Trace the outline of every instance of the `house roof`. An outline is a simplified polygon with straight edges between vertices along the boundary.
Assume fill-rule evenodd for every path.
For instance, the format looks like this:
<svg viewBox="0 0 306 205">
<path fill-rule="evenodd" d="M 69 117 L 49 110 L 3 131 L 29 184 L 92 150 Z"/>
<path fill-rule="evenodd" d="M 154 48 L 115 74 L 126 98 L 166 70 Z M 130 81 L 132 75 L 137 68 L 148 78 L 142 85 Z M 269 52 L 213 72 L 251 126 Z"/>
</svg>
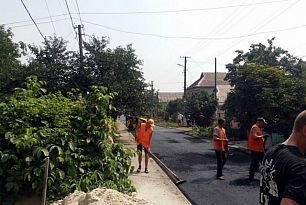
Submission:
<svg viewBox="0 0 306 205">
<path fill-rule="evenodd" d="M 226 99 L 228 94 L 231 90 L 231 86 L 229 85 L 217 85 L 217 91 L 218 89 L 217 93 L 218 103 L 219 105 L 223 105 Z"/>
<path fill-rule="evenodd" d="M 180 99 L 184 98 L 183 97 L 183 92 L 159 92 L 158 94 L 159 102 L 169 102 L 173 100 Z"/>
<path fill-rule="evenodd" d="M 215 73 L 213 72 L 202 72 L 200 78 L 187 88 L 188 89 L 196 88 L 201 87 L 214 87 L 215 83 Z M 217 72 L 217 77 L 216 84 L 219 85 L 230 85 L 229 82 L 224 80 L 226 73 L 224 72 Z"/>
</svg>

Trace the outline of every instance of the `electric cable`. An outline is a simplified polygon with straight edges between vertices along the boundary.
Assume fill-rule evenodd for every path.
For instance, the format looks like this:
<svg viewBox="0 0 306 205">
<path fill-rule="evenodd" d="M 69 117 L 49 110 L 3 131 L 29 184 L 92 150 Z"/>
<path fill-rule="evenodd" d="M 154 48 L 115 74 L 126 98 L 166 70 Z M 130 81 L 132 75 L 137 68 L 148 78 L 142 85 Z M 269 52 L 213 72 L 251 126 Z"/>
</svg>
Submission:
<svg viewBox="0 0 306 205">
<path fill-rule="evenodd" d="M 26 24 L 20 25 L 12 26 L 9 28 L 16 28 L 23 27 L 32 26 L 35 24 L 31 23 L 30 24 Z M 63 18 L 61 19 L 53 20 L 53 23 L 56 22 L 67 20 L 70 18 Z M 51 23 L 51 21 L 44 21 L 42 22 L 37 22 L 36 24 L 40 25 L 38 24 L 44 24 Z"/>
<path fill-rule="evenodd" d="M 65 0 L 66 5 L 70 18 L 73 30 L 75 31 L 76 36 L 77 38 L 77 34 L 75 30 L 75 24 L 74 24 L 72 16 L 68 5 L 67 0 Z"/>
<path fill-rule="evenodd" d="M 53 21 L 50 11 L 47 1 L 48 0 L 45 0 L 45 2 L 48 12 L 50 19 L 51 20 L 54 32 L 55 35 L 56 33 L 56 31 Z"/>
<path fill-rule="evenodd" d="M 165 13 L 170 12 L 168 13 L 185 12 L 199 11 L 214 10 L 225 9 L 239 7 L 243 7 L 259 5 L 277 3 L 289 1 L 293 1 L 291 0 L 275 0 L 277 1 L 272 1 L 262 2 L 247 4 L 242 4 L 226 6 L 216 7 L 205 8 L 187 9 L 176 10 L 162 11 L 144 11 L 124 12 L 91 12 L 81 13 L 80 11 L 80 14 L 87 15 L 104 15 L 111 14 L 109 15 L 122 14 L 144 14 L 149 13 L 147 14 L 158 13 Z M 5 23 L 3 24 L 9 25 L 13 24 L 29 22 L 27 21 L 18 21 L 14 22 Z M 54 15 L 50 17 L 58 17 L 69 14 L 60 14 L 58 15 Z M 39 17 L 41 18 L 37 18 L 34 20 L 39 20 L 47 18 L 51 18 L 49 17 Z M 63 12 L 63 10 L 62 6 L 59 0 L 58 1 Z M 69 15 L 76 14 L 79 14 L 77 13 L 70 13 Z M 68 9 L 69 11 L 69 7 L 67 7 Z M 68 5 L 67 3 L 66 6 Z"/>
<path fill-rule="evenodd" d="M 89 24 L 98 26 L 106 29 L 115 31 L 123 33 L 138 35 L 155 37 L 169 39 L 173 39 L 192 40 L 213 40 L 215 41 L 220 40 L 224 40 L 239 39 L 247 37 L 259 35 L 269 33 L 281 32 L 285 31 L 298 29 L 306 27 L 306 24 L 301 25 L 287 28 L 281 29 L 272 30 L 259 32 L 255 33 L 251 33 L 243 35 L 234 36 L 222 37 L 202 37 L 182 36 L 169 36 L 158 34 L 148 33 L 136 32 L 123 30 L 96 23 L 90 22 L 86 20 L 83 20 L 83 22 L 85 22 Z"/>
<path fill-rule="evenodd" d="M 280 12 L 273 16 L 262 24 L 261 26 L 256 26 L 254 31 L 252 32 L 255 32 L 259 30 L 270 23 L 271 22 L 275 19 L 277 18 L 284 13 L 289 9 L 299 2 L 301 0 L 298 0 L 294 2 Z M 246 35 L 246 36 L 241 39 L 243 40 L 237 40 L 232 44 L 228 47 L 224 49 L 220 52 L 218 52 L 217 56 L 221 55 L 228 52 L 231 48 L 238 45 L 243 42 L 246 38 L 251 37 Z M 275 30 L 272 32 L 270 33 L 276 32 L 281 32 L 286 31 L 293 30 L 305 27 L 305 25 L 300 25 L 302 26 L 296 26 L 288 28 L 283 29 Z M 261 33 L 269 33 L 271 32 L 258 32 Z"/>
<path fill-rule="evenodd" d="M 282 2 L 289 1 L 293 1 L 291 0 L 275 0 L 277 1 L 272 1 L 260 2 L 249 4 L 240 4 L 225 6 L 214 7 L 202 8 L 183 9 L 174 10 L 170 10 L 152 11 L 140 11 L 122 12 L 93 12 L 81 13 L 84 14 L 90 14 L 111 15 L 120 15 L 139 14 L 152 14 L 171 13 L 190 12 L 204 11 L 215 10 L 226 9 L 238 7 L 245 7 L 257 5 L 269 4 Z"/>
<path fill-rule="evenodd" d="M 44 40 L 45 42 L 46 40 L 46 39 L 44 35 L 42 33 L 35 21 L 31 15 L 24 2 L 22 1 L 24 0 L 21 0 L 22 3 L 25 9 L 33 22 L 41 36 Z"/>
</svg>

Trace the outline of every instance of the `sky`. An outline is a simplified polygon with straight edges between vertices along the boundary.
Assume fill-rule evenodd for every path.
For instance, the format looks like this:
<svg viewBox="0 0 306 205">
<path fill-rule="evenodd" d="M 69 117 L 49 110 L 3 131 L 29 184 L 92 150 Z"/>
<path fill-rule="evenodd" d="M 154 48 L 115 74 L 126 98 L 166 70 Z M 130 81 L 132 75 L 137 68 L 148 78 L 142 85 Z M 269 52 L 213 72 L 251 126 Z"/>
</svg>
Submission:
<svg viewBox="0 0 306 205">
<path fill-rule="evenodd" d="M 235 50 L 247 51 L 252 43 L 267 43 L 267 39 L 275 37 L 274 45 L 287 49 L 289 53 L 306 60 L 306 20 L 305 16 L 306 6 L 306 1 L 298 0 L 181 0 L 66 0 L 72 17 L 72 23 L 69 16 L 65 0 L 22 0 L 37 24 L 43 36 L 51 36 L 55 34 L 62 37 L 69 42 L 68 46 L 69 50 L 78 50 L 78 42 L 72 25 L 84 25 L 84 40 L 88 39 L 87 35 L 106 36 L 110 39 L 110 48 L 131 44 L 139 58 L 144 62 L 141 67 L 146 83 L 153 81 L 154 88 L 160 92 L 178 92 L 183 91 L 183 67 L 184 61 L 183 56 L 188 56 L 187 63 L 187 87 L 199 78 L 202 72 L 214 72 L 215 64 L 215 58 L 217 58 L 217 72 L 226 72 L 225 64 L 232 62 L 236 55 Z M 21 0 L 0 0 L 1 9 L 0 18 L 0 24 L 5 24 L 6 28 L 11 28 L 14 34 L 14 42 L 22 41 L 28 44 L 40 45 L 43 39 L 31 20 L 23 5 Z"/>
</svg>

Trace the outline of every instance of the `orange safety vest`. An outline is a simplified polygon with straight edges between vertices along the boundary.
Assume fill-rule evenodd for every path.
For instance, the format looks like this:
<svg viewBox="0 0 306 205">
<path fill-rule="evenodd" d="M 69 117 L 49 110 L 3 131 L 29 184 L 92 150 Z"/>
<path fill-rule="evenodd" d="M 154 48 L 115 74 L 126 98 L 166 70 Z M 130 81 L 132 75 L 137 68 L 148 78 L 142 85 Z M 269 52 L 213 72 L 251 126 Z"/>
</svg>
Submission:
<svg viewBox="0 0 306 205">
<path fill-rule="evenodd" d="M 213 140 L 214 149 L 218 151 L 225 151 L 226 144 L 227 142 L 225 141 Z M 218 138 L 223 139 L 227 139 L 226 134 L 226 130 L 223 128 L 219 128 L 221 127 L 217 126 L 213 129 L 217 129 L 218 131 Z"/>
<path fill-rule="evenodd" d="M 153 131 L 153 128 L 151 127 L 147 129 L 146 128 L 146 123 L 142 123 L 141 122 L 140 127 L 136 135 L 136 139 L 137 143 L 142 145 L 144 148 L 148 148 L 150 145 L 150 137 Z"/>
<path fill-rule="evenodd" d="M 254 124 L 251 129 L 249 134 L 248 141 L 248 149 L 252 151 L 260 152 L 264 152 L 264 139 L 262 138 L 254 138 L 255 136 L 251 133 L 253 133 L 253 129 L 257 129 L 258 131 L 256 133 L 257 137 L 259 135 L 263 135 L 262 131 L 261 130 L 258 126 L 259 125 Z"/>
</svg>

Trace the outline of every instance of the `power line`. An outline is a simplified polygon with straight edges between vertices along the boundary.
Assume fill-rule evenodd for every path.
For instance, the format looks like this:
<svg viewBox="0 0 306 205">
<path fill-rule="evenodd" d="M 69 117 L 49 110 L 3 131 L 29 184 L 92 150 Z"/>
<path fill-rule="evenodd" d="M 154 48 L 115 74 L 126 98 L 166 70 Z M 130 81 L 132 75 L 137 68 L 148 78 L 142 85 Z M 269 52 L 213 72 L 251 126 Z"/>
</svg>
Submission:
<svg viewBox="0 0 306 205">
<path fill-rule="evenodd" d="M 95 12 L 81 13 L 84 14 L 92 14 L 111 15 L 120 15 L 139 14 L 152 14 L 171 13 L 190 12 L 204 11 L 215 10 L 226 9 L 238 7 L 242 7 L 253 6 L 257 5 L 270 4 L 288 1 L 293 1 L 291 0 L 277 0 L 275 1 L 271 1 L 261 2 L 246 4 L 240 4 L 225 6 L 214 7 L 202 8 L 183 9 L 174 10 L 170 10 L 152 11 L 140 11 L 122 12 Z"/>
<path fill-rule="evenodd" d="M 258 31 L 259 30 L 271 22 L 276 18 L 283 14 L 284 13 L 289 9 L 300 1 L 301 0 L 298 0 L 294 2 L 287 7 L 286 8 L 275 15 L 271 17 L 271 18 L 264 22 L 264 24 L 260 26 L 256 26 L 254 32 Z M 224 49 L 220 52 L 219 52 L 217 56 L 218 56 L 225 53 L 234 46 L 236 46 L 242 42 L 248 37 L 251 37 L 249 36 L 244 36 L 243 39 L 238 42 L 236 41 L 231 45 L 225 49 Z M 282 29 L 273 32 L 279 32 L 285 31 L 298 29 L 306 26 L 304 25 L 300 25 L 302 26 L 297 26 L 289 28 Z M 270 32 L 264 32 L 266 33 L 270 33 Z M 264 33 L 263 32 L 259 32 L 262 33 Z"/>
<path fill-rule="evenodd" d="M 95 25 L 106 29 L 115 31 L 123 33 L 132 34 L 136 35 L 149 36 L 161 38 L 170 39 L 174 39 L 193 40 L 215 40 L 213 41 L 220 40 L 227 40 L 244 38 L 268 33 L 272 33 L 286 31 L 298 29 L 306 27 L 306 24 L 301 25 L 287 28 L 283 29 L 272 30 L 253 33 L 243 35 L 224 37 L 202 37 L 182 36 L 168 36 L 159 34 L 145 33 L 139 32 L 127 31 L 111 27 L 83 20 L 85 22 L 89 24 Z"/>
<path fill-rule="evenodd" d="M 79 18 L 81 25 L 81 27 L 83 31 L 84 38 L 85 40 L 85 35 L 86 37 L 85 32 L 85 31 L 81 16 L 79 7 L 78 0 L 75 0 L 75 1 L 77 8 Z"/>
<path fill-rule="evenodd" d="M 79 7 L 78 2 L 79 1 L 75 0 L 77 7 L 78 14 L 80 21 L 81 25 L 83 26 L 82 20 Z"/>
<path fill-rule="evenodd" d="M 73 30 L 75 31 L 76 37 L 77 35 L 77 34 L 75 30 L 75 27 L 71 13 L 68 5 L 67 0 L 65 0 L 66 5 L 70 18 Z"/>
<path fill-rule="evenodd" d="M 30 22 L 33 20 L 21 20 L 23 21 L 18 21 L 6 23 L 3 24 L 5 25 L 11 25 Z M 60 15 L 55 15 L 51 16 L 52 18 L 64 16 L 68 16 L 70 14 L 58 14 Z M 37 21 L 38 20 L 48 19 L 51 17 L 47 16 L 49 17 L 42 17 L 33 19 Z"/>
<path fill-rule="evenodd" d="M 55 34 L 56 32 L 56 30 L 54 25 L 53 20 L 51 16 L 50 10 L 48 5 L 47 0 L 45 0 L 45 2 L 48 12 L 49 16 L 51 20 L 54 32 Z"/>
<path fill-rule="evenodd" d="M 10 27 L 11 28 L 25 27 L 29 26 L 33 26 L 35 24 L 32 23 L 28 24 L 18 25 Z M 51 23 L 51 21 L 44 21 L 42 22 L 37 22 L 38 26 L 40 24 L 44 24 Z M 69 19 L 70 18 L 65 18 L 61 19 L 53 20 L 53 22 L 57 22 L 62 21 Z"/>
<path fill-rule="evenodd" d="M 291 0 L 277 0 L 275 1 L 271 1 L 255 3 L 245 4 L 232 5 L 228 6 L 216 7 L 205 8 L 187 9 L 178 10 L 162 11 L 144 11 L 124 12 L 91 12 L 81 13 L 80 11 L 80 14 L 89 15 L 99 15 L 99 14 L 103 15 L 112 14 L 110 15 L 121 14 L 143 14 L 150 13 L 148 14 L 158 13 L 165 13 L 170 12 L 168 13 L 183 12 L 199 11 L 212 10 L 225 9 L 229 8 L 242 7 L 252 6 L 259 5 L 276 3 L 289 1 L 293 1 Z M 3 24 L 9 25 L 13 24 L 29 22 L 27 21 L 16 21 L 18 22 L 13 22 L 5 23 Z M 58 17 L 68 15 L 70 14 L 60 14 L 58 15 L 54 15 L 50 17 Z M 43 19 L 50 18 L 49 15 L 48 17 L 43 17 L 37 18 L 34 20 L 39 20 Z M 63 10 L 62 6 L 59 0 L 58 1 L 63 12 Z M 72 15 L 77 14 L 79 13 L 70 13 Z"/>
<path fill-rule="evenodd" d="M 23 1 L 24 0 L 21 0 L 22 3 L 28 14 L 35 25 L 38 31 L 44 40 L 45 41 L 46 40 L 44 35 L 42 33 L 38 26 L 32 17 L 29 11 Z"/>
<path fill-rule="evenodd" d="M 227 31 L 231 29 L 233 24 L 235 25 L 237 23 L 234 21 L 237 16 L 239 20 L 240 19 L 244 19 L 245 14 L 244 16 L 243 14 L 239 19 L 239 16 L 245 12 L 246 12 L 247 15 L 250 15 L 250 11 L 249 13 L 248 9 L 251 9 L 251 12 L 254 11 L 253 7 L 246 9 L 242 8 L 243 7 L 238 7 L 224 19 L 220 25 L 219 23 L 219 26 L 213 30 L 207 35 L 212 36 L 214 36 L 219 37 L 226 33 Z M 197 53 L 202 49 L 209 46 L 210 45 L 212 41 L 203 41 L 199 43 L 194 44 L 198 47 L 197 48 L 195 51 L 191 51 L 191 49 L 190 48 L 188 53 L 196 54 Z M 254 0 L 250 1 L 253 2 Z M 243 10 L 242 11 L 242 12 L 239 11 Z M 244 1 L 246 0 L 242 0 Z M 205 43 L 202 43 L 203 42 Z"/>
</svg>

